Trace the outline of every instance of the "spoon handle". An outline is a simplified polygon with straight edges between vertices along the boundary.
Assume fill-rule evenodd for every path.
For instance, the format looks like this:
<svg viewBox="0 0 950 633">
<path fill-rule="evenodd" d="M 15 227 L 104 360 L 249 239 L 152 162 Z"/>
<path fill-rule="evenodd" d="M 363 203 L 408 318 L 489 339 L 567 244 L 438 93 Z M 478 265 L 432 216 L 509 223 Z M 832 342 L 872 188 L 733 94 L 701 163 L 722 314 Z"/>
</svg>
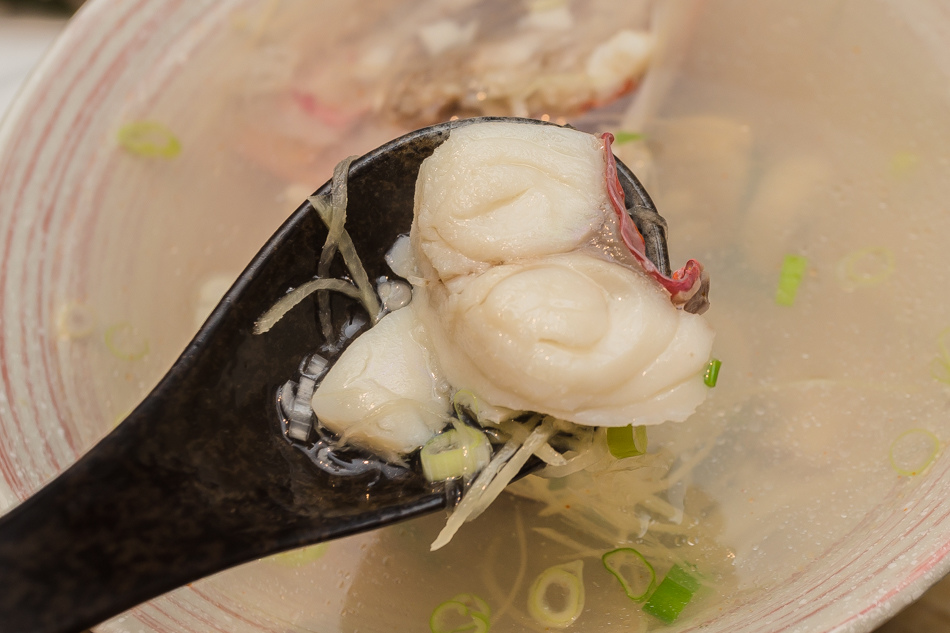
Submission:
<svg viewBox="0 0 950 633">
<path fill-rule="evenodd" d="M 247 413 L 241 403 L 222 411 L 210 394 L 187 401 L 172 395 L 178 390 L 166 380 L 111 434 L 61 476 L 0 519 L 0 633 L 76 633 L 162 593 L 228 567 L 301 545 L 324 541 L 433 511 L 445 505 L 444 495 L 422 494 L 411 498 L 387 493 L 387 481 L 377 483 L 372 502 L 358 500 L 366 497 L 366 481 L 334 482 L 327 480 L 300 451 L 292 449 L 269 424 L 236 424 Z M 354 485 L 364 492 L 355 502 Z M 254 446 L 253 451 L 222 447 Z"/>
</svg>

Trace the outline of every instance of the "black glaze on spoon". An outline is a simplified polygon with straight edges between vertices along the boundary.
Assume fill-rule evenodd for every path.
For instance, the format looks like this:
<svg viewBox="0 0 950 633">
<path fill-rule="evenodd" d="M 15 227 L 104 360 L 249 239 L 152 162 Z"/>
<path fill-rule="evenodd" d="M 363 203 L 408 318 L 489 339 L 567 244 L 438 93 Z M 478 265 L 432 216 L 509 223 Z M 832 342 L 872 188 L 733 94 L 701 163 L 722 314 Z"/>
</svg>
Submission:
<svg viewBox="0 0 950 633">
<path fill-rule="evenodd" d="M 338 478 L 316 468 L 307 455 L 282 437 L 274 396 L 282 383 L 296 376 L 303 358 L 324 344 L 312 296 L 289 312 L 268 334 L 254 336 L 252 325 L 287 289 L 313 279 L 327 230 L 308 202 L 301 205 L 254 258 L 165 377 L 128 418 L 66 472 L 0 519 L 0 633 L 74 633 L 103 621 L 139 603 L 194 580 L 241 563 L 289 549 L 373 529 L 444 508 L 446 495 L 410 469 L 397 478 L 380 477 L 378 473 Z M 347 226 L 371 279 L 389 273 L 383 258 L 397 235 L 408 232 L 412 220 L 415 183 L 420 163 L 458 127 L 483 120 L 507 120 L 536 125 L 534 120 L 485 118 L 445 123 L 413 132 L 358 159 L 351 165 Z M 645 238 L 649 257 L 668 277 L 665 224 L 635 176 L 618 161 L 618 171 L 631 213 Z M 328 193 L 329 183 L 317 192 Z"/>
</svg>

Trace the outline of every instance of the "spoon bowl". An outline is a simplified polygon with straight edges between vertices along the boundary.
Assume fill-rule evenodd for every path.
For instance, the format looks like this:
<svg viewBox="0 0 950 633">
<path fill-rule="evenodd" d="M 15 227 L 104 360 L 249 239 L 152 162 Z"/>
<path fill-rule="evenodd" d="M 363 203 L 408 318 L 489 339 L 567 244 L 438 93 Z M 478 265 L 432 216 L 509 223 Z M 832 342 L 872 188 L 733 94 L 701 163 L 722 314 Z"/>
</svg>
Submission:
<svg viewBox="0 0 950 633">
<path fill-rule="evenodd" d="M 146 600 L 201 577 L 267 555 L 376 528 L 445 508 L 448 498 L 441 484 L 430 484 L 413 468 L 370 468 L 345 476 L 318 469 L 307 452 L 285 436 L 276 395 L 281 385 L 299 373 L 309 354 L 325 345 L 313 297 L 306 298 L 264 335 L 253 334 L 254 322 L 289 289 L 313 279 L 327 230 L 309 202 L 304 202 L 280 228 L 246 268 L 160 383 L 112 433 L 47 486 L 0 519 L 0 630 L 4 633 L 69 633 L 87 628 Z M 354 161 L 349 169 L 347 227 L 371 280 L 388 274 L 384 257 L 397 236 L 408 232 L 412 221 L 415 183 L 421 163 L 458 127 L 487 119 L 549 125 L 536 120 L 483 118 L 443 123 L 407 134 Z M 631 214 L 646 241 L 647 254 L 662 273 L 669 276 L 665 224 L 635 176 L 618 161 L 618 173 Z M 330 195 L 328 182 L 314 195 Z M 335 310 L 339 327 L 347 310 Z"/>
</svg>

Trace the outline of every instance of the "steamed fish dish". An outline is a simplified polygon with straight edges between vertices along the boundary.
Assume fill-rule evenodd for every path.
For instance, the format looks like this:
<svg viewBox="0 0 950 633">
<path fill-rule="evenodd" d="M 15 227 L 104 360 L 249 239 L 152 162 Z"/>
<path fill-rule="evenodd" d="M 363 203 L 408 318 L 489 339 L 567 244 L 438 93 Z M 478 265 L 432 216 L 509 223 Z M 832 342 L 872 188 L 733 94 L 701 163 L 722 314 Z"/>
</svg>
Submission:
<svg viewBox="0 0 950 633">
<path fill-rule="evenodd" d="M 405 299 L 396 305 L 363 302 L 376 324 L 353 341 L 332 364 L 298 385 L 294 403 L 307 398 L 320 428 L 333 434 L 338 445 L 358 447 L 394 464 L 406 464 L 409 455 L 420 451 L 422 467 L 430 481 L 461 481 L 464 496 L 433 548 L 444 545 L 463 521 L 475 517 L 501 492 L 533 454 L 562 476 L 586 468 L 603 456 L 607 437 L 642 448 L 643 426 L 685 420 L 705 398 L 713 332 L 702 316 L 709 279 L 694 259 L 668 277 L 646 257 L 643 239 L 626 210 L 608 134 L 598 137 L 568 128 L 506 122 L 482 122 L 461 126 L 423 163 L 417 180 L 412 231 L 398 240 L 386 258 L 395 274 L 405 280 Z M 333 233 L 335 228 L 347 263 L 357 257 L 343 248 L 348 239 L 332 206 L 345 205 L 345 166 L 335 173 L 332 201 L 312 199 Z"/>
</svg>

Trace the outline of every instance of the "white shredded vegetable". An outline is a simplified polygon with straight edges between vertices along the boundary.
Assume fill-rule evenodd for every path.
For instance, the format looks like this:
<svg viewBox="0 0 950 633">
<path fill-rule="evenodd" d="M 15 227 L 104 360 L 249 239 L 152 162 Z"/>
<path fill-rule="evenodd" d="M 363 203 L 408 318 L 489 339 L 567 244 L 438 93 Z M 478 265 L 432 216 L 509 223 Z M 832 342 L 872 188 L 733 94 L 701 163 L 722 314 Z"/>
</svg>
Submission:
<svg viewBox="0 0 950 633">
<path fill-rule="evenodd" d="M 320 276 L 327 276 L 330 264 L 337 251 L 339 241 L 344 231 L 348 199 L 347 181 L 349 168 L 356 156 L 351 156 L 341 161 L 335 166 L 331 184 L 331 198 L 328 221 L 324 218 L 328 227 L 328 235 L 319 260 L 318 269 Z"/>
<path fill-rule="evenodd" d="M 545 419 L 527 438 L 515 454 L 501 469 L 486 489 L 481 498 L 476 500 L 475 506 L 468 520 L 472 520 L 481 514 L 501 493 L 517 475 L 528 460 L 540 446 L 546 443 L 557 432 L 551 419 Z"/>
<path fill-rule="evenodd" d="M 538 447 L 534 454 L 546 464 L 554 466 L 566 466 L 568 461 L 548 443 L 544 443 Z M 523 424 L 509 420 L 499 425 L 502 429 L 510 434 L 512 438 L 519 442 L 523 443 L 528 436 L 528 431 Z"/>
<path fill-rule="evenodd" d="M 338 279 L 315 279 L 292 290 L 279 300 L 254 323 L 254 334 L 261 334 L 270 330 L 287 312 L 312 293 L 319 291 L 336 291 L 347 295 L 355 299 L 360 299 L 359 290 L 349 282 Z"/>
<path fill-rule="evenodd" d="M 552 464 L 537 473 L 539 477 L 550 478 L 558 478 L 567 476 L 583 470 L 608 457 L 608 448 L 606 440 L 606 434 L 602 428 L 585 434 L 575 442 L 575 446 L 561 457 L 566 461 L 563 465 L 559 464 Z"/>
<path fill-rule="evenodd" d="M 360 292 L 359 297 L 368 313 L 373 324 L 377 323 L 381 315 L 381 310 L 377 296 L 359 257 L 354 244 L 345 227 L 340 234 L 336 246 L 343 258 L 344 262 Z M 329 229 L 336 216 L 332 209 L 332 205 L 327 203 L 326 199 L 318 196 L 310 196 L 308 200 Z"/>
<path fill-rule="evenodd" d="M 373 324 L 377 323 L 381 315 L 380 304 L 351 238 L 345 229 L 347 199 L 347 177 L 350 165 L 356 156 L 351 156 L 336 165 L 331 183 L 331 194 L 329 204 L 324 197 L 312 196 L 308 199 L 328 229 L 328 235 L 322 250 L 318 266 L 318 278 L 290 291 L 255 322 L 254 334 L 261 334 L 270 330 L 284 315 L 304 298 L 314 292 L 318 293 L 319 315 L 324 336 L 329 346 L 333 346 L 333 328 L 330 316 L 328 291 L 340 292 L 360 301 L 368 313 Z M 354 280 L 355 286 L 346 280 L 329 278 L 330 266 L 337 251 L 341 254 L 348 269 Z"/>
<path fill-rule="evenodd" d="M 513 441 L 509 441 L 497 452 L 489 463 L 476 478 L 436 539 L 429 548 L 431 552 L 447 544 L 465 521 L 477 499 L 484 491 L 504 464 L 518 451 L 518 444 Z"/>
<path fill-rule="evenodd" d="M 334 257 L 338 250 L 339 241 L 343 233 L 346 219 L 346 209 L 348 201 L 347 181 L 349 168 L 355 157 L 351 156 L 343 160 L 335 166 L 331 183 L 331 201 L 328 210 L 328 218 L 320 217 L 326 222 L 328 229 L 328 234 L 318 263 L 317 276 L 321 278 L 329 277 L 330 266 Z M 320 291 L 318 295 L 318 311 L 324 337 L 331 350 L 335 348 L 328 293 Z"/>
<path fill-rule="evenodd" d="M 445 526 L 429 549 L 434 551 L 448 543 L 464 522 L 472 520 L 481 514 L 514 478 L 537 448 L 548 441 L 556 431 L 551 419 L 546 419 L 532 432 L 520 446 L 514 438 L 505 445 L 473 483 L 472 487 L 465 495 L 456 510 L 449 518 Z"/>
</svg>

